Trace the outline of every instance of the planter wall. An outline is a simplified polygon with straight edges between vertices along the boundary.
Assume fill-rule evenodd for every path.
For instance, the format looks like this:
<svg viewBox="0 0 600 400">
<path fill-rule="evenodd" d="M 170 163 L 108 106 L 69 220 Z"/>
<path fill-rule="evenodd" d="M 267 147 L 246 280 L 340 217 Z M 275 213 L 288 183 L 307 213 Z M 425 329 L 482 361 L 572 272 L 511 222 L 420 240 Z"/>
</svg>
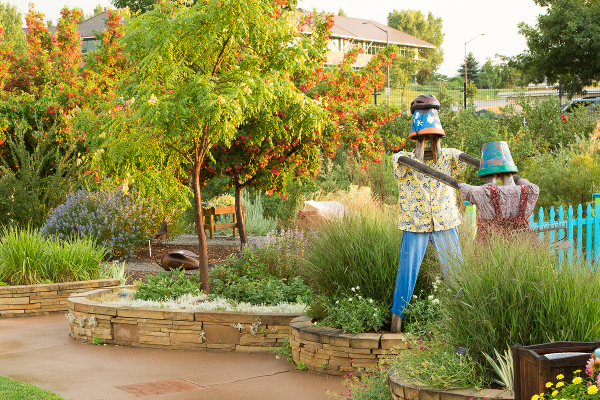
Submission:
<svg viewBox="0 0 600 400">
<path fill-rule="evenodd" d="M 510 400 L 514 399 L 513 392 L 501 390 L 490 389 L 480 390 L 472 389 L 450 390 L 437 390 L 411 384 L 403 381 L 395 376 L 395 372 L 392 368 L 388 376 L 388 380 L 392 394 L 393 400 L 491 400 L 495 399 Z"/>
<path fill-rule="evenodd" d="M 88 291 L 91 289 L 115 286 L 120 284 L 119 279 L 106 279 L 102 280 L 98 280 L 35 285 L 11 286 L 0 286 L 0 318 L 23 316 L 47 315 L 51 313 L 66 312 L 68 308 L 67 300 L 70 295 Z"/>
<path fill-rule="evenodd" d="M 340 329 L 318 326 L 313 325 L 310 317 L 304 316 L 293 319 L 290 325 L 290 340 L 293 356 L 295 362 L 303 361 L 309 369 L 335 375 L 342 375 L 355 371 L 359 367 L 364 368 L 376 366 L 385 353 L 389 353 L 392 347 L 403 348 L 408 348 L 408 337 L 402 333 L 376 333 L 346 334 Z"/>
<path fill-rule="evenodd" d="M 99 302 L 95 300 L 104 294 L 126 288 L 134 288 L 134 286 L 122 287 L 95 290 L 73 296 L 68 299 L 71 337 L 91 343 L 94 337 L 98 337 L 102 343 L 139 347 L 178 349 L 209 349 L 229 351 L 258 352 L 268 352 L 270 347 L 281 346 L 285 338 L 289 336 L 289 322 L 300 314 L 245 313 L 222 311 L 205 311 L 137 308 Z"/>
</svg>

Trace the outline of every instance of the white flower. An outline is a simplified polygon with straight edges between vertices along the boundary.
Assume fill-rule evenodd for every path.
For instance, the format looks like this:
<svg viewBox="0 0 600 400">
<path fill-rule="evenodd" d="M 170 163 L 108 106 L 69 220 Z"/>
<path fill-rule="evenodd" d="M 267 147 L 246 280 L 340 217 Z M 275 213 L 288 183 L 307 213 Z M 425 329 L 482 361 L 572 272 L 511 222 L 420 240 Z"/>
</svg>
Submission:
<svg viewBox="0 0 600 400">
<path fill-rule="evenodd" d="M 428 298 L 428 300 L 433 300 L 434 298 L 434 296 L 433 295 L 429 295 Z"/>
<path fill-rule="evenodd" d="M 439 299 L 433 299 L 431 302 L 435 304 L 438 304 L 439 303 Z"/>
<path fill-rule="evenodd" d="M 339 304 L 339 300 L 338 301 L 337 299 L 336 304 Z"/>
<path fill-rule="evenodd" d="M 417 299 L 417 296 L 415 295 L 413 295 L 413 299 Z"/>
<path fill-rule="evenodd" d="M 360 295 L 359 294 L 358 299 L 362 299 L 362 296 Z"/>
<path fill-rule="evenodd" d="M 359 290 L 361 288 L 358 286 L 356 286 L 356 290 Z"/>
<path fill-rule="evenodd" d="M 377 317 L 377 312 L 376 312 L 372 315 L 375 317 Z"/>
<path fill-rule="evenodd" d="M 355 288 L 353 287 L 350 289 L 354 292 L 355 292 Z"/>
<path fill-rule="evenodd" d="M 369 299 L 369 302 L 372 303 L 374 302 L 373 299 Z"/>
<path fill-rule="evenodd" d="M 347 300 L 351 302 L 353 298 L 350 298 Z"/>
</svg>

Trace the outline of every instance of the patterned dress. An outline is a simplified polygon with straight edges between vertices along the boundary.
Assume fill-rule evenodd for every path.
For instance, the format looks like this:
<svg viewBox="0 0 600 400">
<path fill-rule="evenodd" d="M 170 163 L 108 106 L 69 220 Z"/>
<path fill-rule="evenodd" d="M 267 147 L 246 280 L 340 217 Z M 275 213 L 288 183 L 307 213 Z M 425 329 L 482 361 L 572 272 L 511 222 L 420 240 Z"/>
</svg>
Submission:
<svg viewBox="0 0 600 400">
<path fill-rule="evenodd" d="M 455 195 L 455 190 L 451 187 L 401 164 L 397 161 L 400 156 L 405 156 L 412 159 L 416 159 L 414 152 L 400 152 L 393 155 L 394 174 L 399 186 L 399 214 L 398 229 L 411 232 L 428 232 L 448 230 L 456 227 L 460 224 L 460 220 Z M 467 165 L 457 157 L 462 153 L 459 149 L 443 148 L 437 162 L 425 159 L 424 164 L 445 174 L 453 177 L 463 172 Z"/>
</svg>

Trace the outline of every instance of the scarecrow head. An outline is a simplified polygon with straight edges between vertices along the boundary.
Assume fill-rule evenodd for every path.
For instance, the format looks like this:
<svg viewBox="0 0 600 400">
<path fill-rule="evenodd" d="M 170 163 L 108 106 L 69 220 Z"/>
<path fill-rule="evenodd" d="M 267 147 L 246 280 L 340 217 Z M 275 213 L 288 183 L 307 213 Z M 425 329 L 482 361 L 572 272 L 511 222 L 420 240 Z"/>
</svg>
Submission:
<svg viewBox="0 0 600 400">
<path fill-rule="evenodd" d="M 501 179 L 503 185 L 514 185 L 513 175 L 518 172 L 518 170 L 514 162 L 506 141 L 497 141 L 483 144 L 482 148 L 480 168 L 477 175 L 484 178 L 486 184 L 489 183 L 495 183 L 496 179 Z"/>
<path fill-rule="evenodd" d="M 413 118 L 409 138 L 416 141 L 415 152 L 416 157 L 421 163 L 425 159 L 432 159 L 437 162 L 437 158 L 441 153 L 441 147 L 439 139 L 445 136 L 439 117 L 438 112 L 440 108 L 440 103 L 438 99 L 432 95 L 428 94 L 422 94 L 413 100 L 410 108 Z M 431 153 L 425 151 L 426 143 L 431 146 Z"/>
</svg>

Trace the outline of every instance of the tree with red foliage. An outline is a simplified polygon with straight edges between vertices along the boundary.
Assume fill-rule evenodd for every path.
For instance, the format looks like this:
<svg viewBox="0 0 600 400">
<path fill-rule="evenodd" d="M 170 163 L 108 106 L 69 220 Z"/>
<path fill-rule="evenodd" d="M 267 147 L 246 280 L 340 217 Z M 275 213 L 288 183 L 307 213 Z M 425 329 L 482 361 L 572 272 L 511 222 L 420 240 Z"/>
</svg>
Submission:
<svg viewBox="0 0 600 400">
<path fill-rule="evenodd" d="M 313 52 L 312 70 L 298 71 L 294 78 L 295 85 L 311 98 L 320 102 L 329 112 L 328 122 L 323 130 L 308 133 L 299 131 L 295 124 L 295 111 L 288 109 L 283 109 L 272 115 L 264 114 L 240 127 L 237 136 L 230 144 L 215 144 L 211 150 L 211 159 L 204 165 L 205 177 L 223 173 L 231 178 L 231 185 L 235 188 L 236 213 L 242 246 L 248 242 L 242 215 L 242 191 L 249 187 L 271 194 L 275 192 L 285 198 L 286 184 L 290 178 L 300 182 L 314 180 L 317 176 L 321 163 L 321 153 L 333 158 L 339 147 L 344 143 L 358 155 L 365 168 L 367 161 L 382 162 L 381 155 L 388 147 L 399 148 L 402 142 L 394 143 L 376 133 L 377 128 L 392 120 L 398 112 L 394 109 L 371 107 L 371 94 L 373 89 L 383 87 L 384 76 L 380 68 L 396 56 L 396 47 L 390 46 L 372 58 L 365 68 L 358 70 L 351 68 L 362 49 L 356 49 L 347 53 L 342 63 L 336 67 L 323 70 L 322 64 L 325 60 L 322 52 Z M 318 42 L 324 46 L 333 22 L 333 15 L 319 16 L 312 22 L 312 35 L 318 38 Z"/>
</svg>

